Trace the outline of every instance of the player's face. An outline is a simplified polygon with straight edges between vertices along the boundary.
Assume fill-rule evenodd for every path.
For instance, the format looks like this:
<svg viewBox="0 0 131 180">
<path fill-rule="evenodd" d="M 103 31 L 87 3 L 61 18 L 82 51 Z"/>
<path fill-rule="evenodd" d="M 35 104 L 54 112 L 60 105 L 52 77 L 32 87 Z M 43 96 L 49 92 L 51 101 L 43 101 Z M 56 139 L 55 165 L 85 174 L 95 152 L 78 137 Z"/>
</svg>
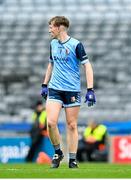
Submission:
<svg viewBox="0 0 131 180">
<path fill-rule="evenodd" d="M 49 32 L 51 36 L 51 38 L 54 38 L 52 39 L 56 38 L 57 39 L 59 35 L 60 30 L 59 27 L 55 26 L 54 25 L 52 22 L 49 26 Z"/>
</svg>

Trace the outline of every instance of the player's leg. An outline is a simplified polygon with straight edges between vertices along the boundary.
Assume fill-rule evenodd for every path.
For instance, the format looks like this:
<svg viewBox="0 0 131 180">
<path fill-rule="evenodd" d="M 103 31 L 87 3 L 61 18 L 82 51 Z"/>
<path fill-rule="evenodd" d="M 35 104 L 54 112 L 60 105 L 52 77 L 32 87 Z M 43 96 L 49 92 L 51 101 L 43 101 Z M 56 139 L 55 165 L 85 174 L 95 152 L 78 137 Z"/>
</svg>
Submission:
<svg viewBox="0 0 131 180">
<path fill-rule="evenodd" d="M 58 145 L 60 142 L 60 137 L 57 125 L 58 121 L 58 119 L 61 108 L 62 105 L 58 102 L 52 101 L 48 100 L 50 101 L 47 101 L 46 105 L 47 119 L 48 130 L 50 139 L 53 145 Z"/>
<path fill-rule="evenodd" d="M 77 123 L 78 115 L 80 107 L 81 106 L 77 106 L 73 107 L 69 107 L 65 108 L 66 115 L 67 127 L 67 139 L 69 151 L 69 167 L 71 168 L 78 167 L 76 163 L 76 156 L 78 144 L 78 134 Z"/>
<path fill-rule="evenodd" d="M 62 101 L 60 99 L 58 92 L 52 89 L 49 89 L 49 96 L 46 103 L 47 120 L 47 125 L 50 139 L 53 145 L 55 150 L 55 154 L 52 161 L 52 167 L 55 168 L 59 167 L 59 164 L 60 162 L 63 158 L 63 154 L 60 148 L 60 136 L 59 131 L 57 126 L 59 114 L 62 107 Z M 55 99 L 52 99 L 53 98 Z"/>
<path fill-rule="evenodd" d="M 50 139 L 54 147 L 55 151 L 55 153 L 52 160 L 52 168 L 58 168 L 60 163 L 60 162 L 63 158 L 64 157 L 62 152 L 60 148 L 60 136 L 59 131 L 57 126 L 58 118 L 61 108 L 62 105 L 58 102 L 52 101 L 47 101 L 46 105 L 47 117 L 48 130 Z"/>
</svg>

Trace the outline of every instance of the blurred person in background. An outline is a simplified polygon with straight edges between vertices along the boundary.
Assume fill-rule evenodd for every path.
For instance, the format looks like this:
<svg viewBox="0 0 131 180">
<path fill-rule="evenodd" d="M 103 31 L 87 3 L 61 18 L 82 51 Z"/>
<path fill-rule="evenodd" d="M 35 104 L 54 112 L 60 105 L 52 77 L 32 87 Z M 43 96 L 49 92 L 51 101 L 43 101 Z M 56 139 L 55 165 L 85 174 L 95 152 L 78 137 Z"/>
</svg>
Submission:
<svg viewBox="0 0 131 180">
<path fill-rule="evenodd" d="M 78 144 L 77 159 L 79 161 L 106 161 L 107 159 L 107 129 L 105 125 L 101 124 L 94 120 L 92 120 L 92 122 L 91 120 L 86 128 L 85 128 L 82 139 L 80 139 Z"/>
<path fill-rule="evenodd" d="M 78 139 L 77 120 L 81 102 L 80 91 L 81 93 L 80 82 L 80 64 L 82 64 L 85 70 L 86 77 L 87 83 L 87 90 L 85 98 L 85 102 L 87 102 L 89 106 L 93 106 L 96 101 L 95 95 L 93 87 L 93 70 L 86 53 L 83 44 L 78 40 L 69 36 L 68 33 L 69 25 L 69 21 L 66 17 L 62 16 L 57 16 L 50 19 L 49 24 L 49 32 L 53 40 L 51 41 L 50 48 L 50 57 L 49 62 L 45 76 L 42 86 L 41 95 L 46 99 L 47 97 L 46 107 L 47 115 L 47 119 L 49 134 L 50 139 L 54 147 L 55 153 L 52 160 L 52 168 L 59 168 L 60 162 L 64 156 L 60 146 L 60 136 L 59 131 L 57 126 L 59 114 L 63 106 L 65 108 L 67 128 L 67 138 L 69 153 L 69 168 L 78 168 L 76 160 L 76 155 L 78 143 Z"/>
<path fill-rule="evenodd" d="M 26 159 L 27 162 L 32 162 L 34 158 L 35 154 L 36 153 L 38 149 L 41 144 L 45 134 L 46 136 L 47 134 L 47 117 L 45 107 L 43 105 L 42 101 L 40 100 L 38 101 L 37 101 L 36 105 L 35 110 L 32 116 L 33 122 L 33 123 L 32 127 L 30 131 L 31 141 L 31 145 L 27 156 Z"/>
</svg>

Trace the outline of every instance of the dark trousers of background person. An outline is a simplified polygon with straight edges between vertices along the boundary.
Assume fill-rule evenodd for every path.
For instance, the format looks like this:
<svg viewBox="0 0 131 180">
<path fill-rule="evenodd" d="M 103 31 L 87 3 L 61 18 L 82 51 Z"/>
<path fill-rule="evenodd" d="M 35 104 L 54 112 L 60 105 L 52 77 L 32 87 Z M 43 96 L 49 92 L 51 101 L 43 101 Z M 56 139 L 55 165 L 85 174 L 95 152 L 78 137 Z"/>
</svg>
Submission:
<svg viewBox="0 0 131 180">
<path fill-rule="evenodd" d="M 99 142 L 91 143 L 93 144 L 85 142 L 84 139 L 83 139 L 79 140 L 77 155 L 77 160 L 81 162 L 86 161 L 93 161 L 92 154 L 95 150 L 97 150 L 100 143 Z"/>
<path fill-rule="evenodd" d="M 31 130 L 30 135 L 31 133 L 31 145 L 28 153 L 26 158 L 26 162 L 32 162 L 34 158 L 35 154 L 37 151 L 42 142 L 43 138 L 44 137 L 41 133 L 42 130 L 38 127 L 36 127 L 34 126 Z"/>
</svg>

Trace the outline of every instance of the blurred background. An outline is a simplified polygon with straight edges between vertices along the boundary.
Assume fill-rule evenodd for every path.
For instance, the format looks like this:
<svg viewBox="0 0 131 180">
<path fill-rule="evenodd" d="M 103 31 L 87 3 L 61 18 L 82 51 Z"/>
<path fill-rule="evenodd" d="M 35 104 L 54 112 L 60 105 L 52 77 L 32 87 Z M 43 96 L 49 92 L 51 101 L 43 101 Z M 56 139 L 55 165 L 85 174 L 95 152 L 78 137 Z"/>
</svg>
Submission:
<svg viewBox="0 0 131 180">
<path fill-rule="evenodd" d="M 67 16 L 71 22 L 70 30 L 69 31 L 71 36 L 80 40 L 84 45 L 90 60 L 93 66 L 95 82 L 94 82 L 97 100 L 97 104 L 92 108 L 87 108 L 87 106 L 84 102 L 84 98 L 86 91 L 86 82 L 83 69 L 81 66 L 82 104 L 79 116 L 79 133 L 82 133 L 85 126 L 88 122 L 92 118 L 106 125 L 108 129 L 109 137 L 119 135 L 123 138 L 127 134 L 129 137 L 128 144 L 130 144 L 131 121 L 131 70 L 130 66 L 131 62 L 131 0 L 0 0 L 0 133 L 1 137 L 0 142 L 0 155 L 1 153 L 0 162 L 7 162 L 13 158 L 12 162 L 19 160 L 23 162 L 29 148 L 30 139 L 29 138 L 29 132 L 32 122 L 32 114 L 34 110 L 34 104 L 40 97 L 41 84 L 47 67 L 49 56 L 49 45 L 50 39 L 48 33 L 48 21 L 52 16 L 61 15 Z M 62 133 L 66 131 L 65 124 L 65 119 L 64 112 L 62 112 L 59 121 L 59 125 L 61 132 L 63 139 L 63 147 L 65 147 L 65 137 Z M 131 155 L 128 160 L 131 161 Z"/>
</svg>

